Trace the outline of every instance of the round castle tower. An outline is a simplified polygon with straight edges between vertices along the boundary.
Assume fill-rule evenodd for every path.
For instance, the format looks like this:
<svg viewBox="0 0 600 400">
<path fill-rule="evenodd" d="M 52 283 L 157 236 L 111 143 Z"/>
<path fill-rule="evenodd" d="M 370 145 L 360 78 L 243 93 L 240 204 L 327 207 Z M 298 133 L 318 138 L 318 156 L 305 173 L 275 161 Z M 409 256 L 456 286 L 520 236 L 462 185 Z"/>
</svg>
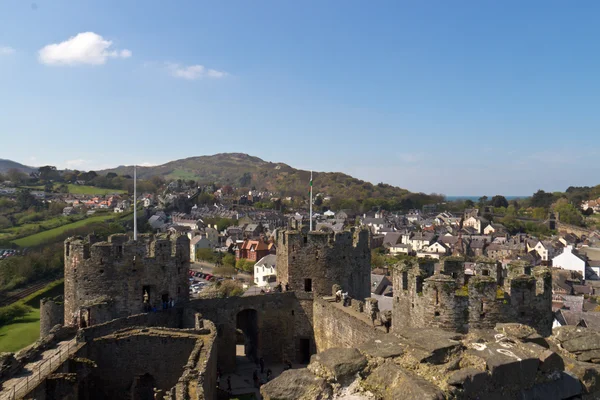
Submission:
<svg viewBox="0 0 600 400">
<path fill-rule="evenodd" d="M 146 311 L 151 307 L 162 308 L 163 303 L 173 300 L 179 305 L 189 300 L 188 275 L 190 256 L 190 245 L 188 236 L 164 235 L 139 235 L 137 241 L 132 241 L 127 235 L 119 234 L 110 236 L 107 242 L 96 242 L 94 238 L 71 237 L 65 241 L 65 296 L 64 309 L 65 325 L 81 324 L 81 310 L 85 310 L 85 325 L 100 323 L 112 319 Z"/>
<path fill-rule="evenodd" d="M 50 331 L 55 325 L 64 325 L 64 296 L 58 296 L 54 298 L 43 298 L 40 302 L 40 337 L 42 338 L 50 333 Z"/>
</svg>

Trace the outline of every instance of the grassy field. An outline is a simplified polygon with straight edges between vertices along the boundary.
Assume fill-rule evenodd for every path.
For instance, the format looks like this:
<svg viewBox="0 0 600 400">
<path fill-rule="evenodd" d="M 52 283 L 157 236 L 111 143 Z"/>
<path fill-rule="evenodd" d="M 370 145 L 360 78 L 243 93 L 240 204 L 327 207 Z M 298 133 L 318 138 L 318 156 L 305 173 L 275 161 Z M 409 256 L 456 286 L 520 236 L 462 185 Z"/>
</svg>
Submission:
<svg viewBox="0 0 600 400">
<path fill-rule="evenodd" d="M 22 300 L 23 303 L 33 307 L 33 310 L 25 317 L 10 324 L 0 327 L 0 352 L 15 352 L 33 343 L 39 338 L 40 320 L 40 312 L 39 308 L 41 298 L 46 297 L 53 297 L 63 294 L 64 290 L 63 280 L 59 280 L 50 284 L 43 289 Z"/>
<path fill-rule="evenodd" d="M 97 222 L 103 222 L 111 219 L 115 219 L 116 215 L 112 213 L 90 217 L 76 222 L 60 226 L 56 228 L 41 232 L 12 241 L 20 247 L 34 247 L 51 241 L 56 237 L 62 234 L 66 231 L 88 225 Z"/>
<path fill-rule="evenodd" d="M 115 194 L 119 194 L 126 193 L 126 191 L 117 189 L 112 189 L 100 188 L 91 186 L 68 184 L 69 193 L 76 194 L 100 195 Z"/>
<path fill-rule="evenodd" d="M 120 194 L 126 193 L 126 191 L 118 189 L 109 189 L 83 185 L 67 184 L 69 193 L 73 194 L 94 195 Z M 22 186 L 25 188 L 35 190 L 44 190 L 43 184 L 38 186 Z M 58 187 L 60 185 L 55 183 L 54 188 Z"/>
</svg>

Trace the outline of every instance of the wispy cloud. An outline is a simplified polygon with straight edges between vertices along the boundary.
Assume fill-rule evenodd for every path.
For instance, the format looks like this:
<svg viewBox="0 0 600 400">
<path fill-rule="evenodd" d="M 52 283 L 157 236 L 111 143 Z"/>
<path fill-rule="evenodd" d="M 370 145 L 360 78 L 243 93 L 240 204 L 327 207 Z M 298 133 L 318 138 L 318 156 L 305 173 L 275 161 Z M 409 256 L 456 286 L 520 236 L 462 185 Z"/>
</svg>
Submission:
<svg viewBox="0 0 600 400">
<path fill-rule="evenodd" d="M 146 167 L 150 167 L 158 165 L 159 164 L 148 162 L 143 162 L 137 165 L 139 166 Z"/>
<path fill-rule="evenodd" d="M 15 53 L 15 49 L 11 47 L 7 46 L 0 46 L 0 56 L 7 56 Z"/>
<path fill-rule="evenodd" d="M 419 162 L 425 159 L 425 155 L 422 153 L 399 153 L 398 156 L 399 160 L 403 162 L 404 163 L 410 164 L 414 164 Z"/>
<path fill-rule="evenodd" d="M 64 162 L 67 168 L 71 168 L 80 167 L 84 166 L 89 163 L 89 161 L 82 159 L 76 159 L 72 160 L 68 160 Z"/>
<path fill-rule="evenodd" d="M 169 70 L 172 76 L 179 78 L 190 80 L 205 79 L 220 79 L 226 77 L 228 74 L 225 72 L 207 68 L 202 65 L 194 65 L 186 66 L 174 63 L 167 63 L 167 67 Z"/>
<path fill-rule="evenodd" d="M 39 52 L 39 61 L 44 64 L 54 66 L 96 65 L 101 65 L 105 64 L 108 58 L 128 58 L 132 56 L 132 52 L 126 49 L 122 50 L 112 50 L 112 42 L 93 32 L 82 32 L 62 42 L 48 45 L 42 48 Z"/>
</svg>

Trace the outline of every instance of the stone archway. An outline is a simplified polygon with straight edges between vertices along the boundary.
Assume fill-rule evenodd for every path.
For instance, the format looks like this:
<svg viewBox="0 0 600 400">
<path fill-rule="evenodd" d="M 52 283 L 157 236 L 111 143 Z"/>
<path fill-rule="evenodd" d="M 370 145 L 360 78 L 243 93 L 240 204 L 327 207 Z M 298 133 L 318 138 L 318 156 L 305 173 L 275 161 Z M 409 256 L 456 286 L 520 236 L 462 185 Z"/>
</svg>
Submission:
<svg viewBox="0 0 600 400">
<path fill-rule="evenodd" d="M 243 356 L 247 357 L 252 361 L 256 363 L 259 357 L 259 346 L 258 323 L 258 312 L 254 309 L 246 309 L 236 313 L 236 356 Z M 244 336 L 237 341 L 237 339 L 240 332 Z M 243 340 L 243 344 L 237 344 Z"/>
</svg>

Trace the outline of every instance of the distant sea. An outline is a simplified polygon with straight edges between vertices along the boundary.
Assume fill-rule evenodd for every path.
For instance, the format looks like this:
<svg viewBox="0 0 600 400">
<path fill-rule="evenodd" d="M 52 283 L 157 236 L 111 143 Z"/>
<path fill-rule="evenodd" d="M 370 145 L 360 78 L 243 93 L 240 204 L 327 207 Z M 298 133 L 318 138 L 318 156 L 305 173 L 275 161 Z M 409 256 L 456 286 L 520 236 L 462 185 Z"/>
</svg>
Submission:
<svg viewBox="0 0 600 400">
<path fill-rule="evenodd" d="M 481 196 L 446 196 L 446 200 L 449 201 L 466 200 L 470 200 L 474 202 L 477 202 Z M 522 199 L 530 197 L 531 196 L 504 196 L 508 201 L 518 199 Z M 488 196 L 488 198 L 490 201 L 493 196 Z"/>
</svg>

